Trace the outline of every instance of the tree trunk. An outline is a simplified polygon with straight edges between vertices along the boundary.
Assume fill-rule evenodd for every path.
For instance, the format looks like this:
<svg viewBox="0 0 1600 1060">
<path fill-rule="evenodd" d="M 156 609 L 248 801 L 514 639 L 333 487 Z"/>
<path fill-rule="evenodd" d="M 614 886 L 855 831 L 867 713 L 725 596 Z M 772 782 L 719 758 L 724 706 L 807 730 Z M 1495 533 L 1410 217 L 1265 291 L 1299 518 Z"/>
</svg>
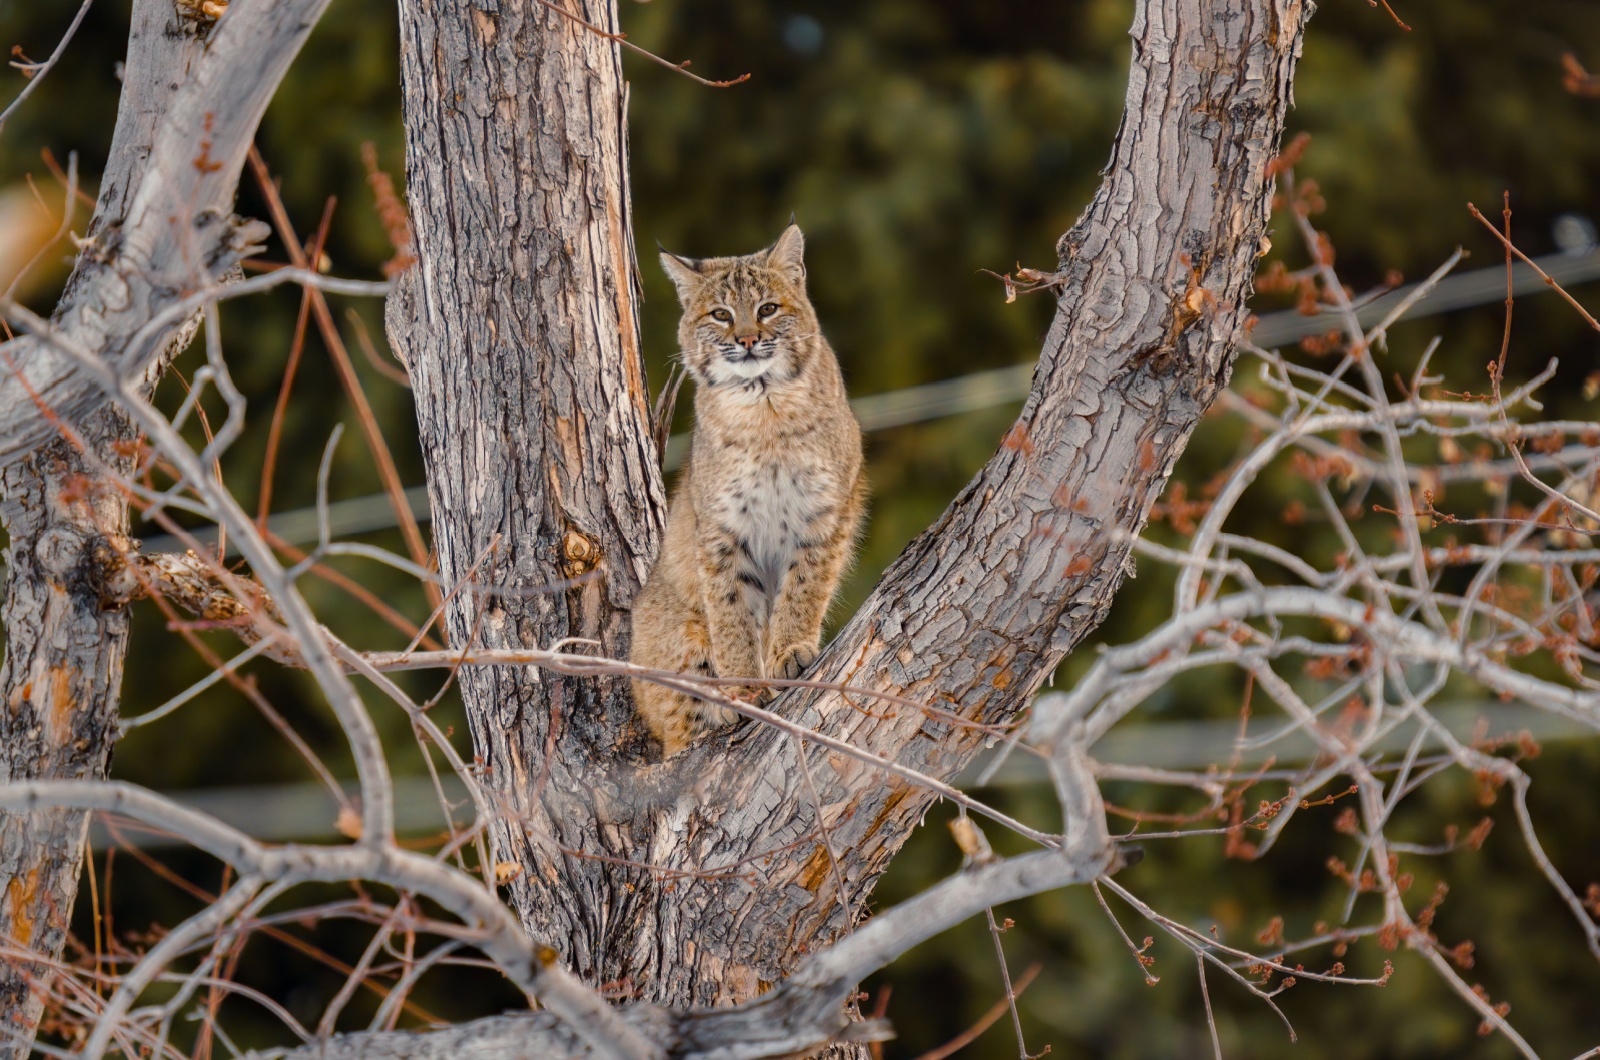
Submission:
<svg viewBox="0 0 1600 1060">
<path fill-rule="evenodd" d="M 7 651 L 0 678 L 6 709 L 0 711 L 0 780 L 78 779 L 106 777 L 114 744 L 128 624 L 123 608 L 103 605 L 103 582 L 126 544 L 129 503 L 105 467 L 126 475 L 138 434 L 118 408 L 104 405 L 89 416 L 78 436 L 91 457 L 62 437 L 49 441 L 0 473 L 0 513 L 9 533 L 4 614 Z M 163 112 L 205 45 L 201 35 L 184 32 L 176 8 L 165 0 L 138 0 L 133 8 L 124 83 L 144 89 L 123 92 L 111 150 L 87 238 L 97 239 L 122 221 L 145 166 Z M 43 811 L 0 815 L 0 935 L 51 960 L 62 952 L 80 878 L 88 814 L 79 811 Z M 48 976 L 44 965 L 8 958 L 0 967 L 0 1014 L 5 1031 L 0 1057 L 26 1057 L 40 1017 Z M 82 305 L 85 271 L 75 270 L 56 315 L 58 320 Z"/>
<path fill-rule="evenodd" d="M 625 95 L 617 44 L 542 5 L 401 0 L 402 68 L 407 134 L 407 189 L 420 265 L 404 274 L 388 306 L 389 337 L 412 375 L 441 573 L 448 586 L 469 578 L 481 589 L 457 594 L 448 615 L 452 643 L 498 648 L 546 647 L 569 638 L 589 638 L 607 655 L 627 656 L 628 609 L 662 537 L 665 508 L 637 330 L 638 296 L 625 174 Z M 637 905 L 627 874 L 608 861 L 569 855 L 570 850 L 623 860 L 638 857 L 630 807 L 614 775 L 646 746 L 624 680 L 595 681 L 503 667 L 465 668 L 459 676 L 478 756 L 505 811 L 495 830 L 496 859 L 523 867 L 509 887 L 512 902 L 532 935 L 560 948 L 578 973 L 596 982 L 621 978 L 632 963 L 614 944 Z M 616 32 L 614 0 L 588 0 L 575 7 L 586 22 Z"/>
<path fill-rule="evenodd" d="M 128 625 L 121 601 L 107 594 L 107 578 L 120 568 L 128 527 L 128 498 L 119 479 L 130 472 L 139 435 L 124 414 L 41 340 L 27 335 L 0 346 L 8 370 L 0 385 L 0 515 L 9 533 L 4 610 L 6 653 L 0 672 L 0 780 L 104 778 L 114 744 Z M 251 0 L 224 37 L 221 26 L 191 22 L 168 0 L 134 0 L 117 123 L 88 238 L 52 320 L 63 333 L 111 357 L 128 350 L 129 340 L 169 303 L 232 270 L 258 228 L 230 216 L 239 168 L 267 101 L 327 0 L 298 0 L 273 7 Z M 50 961 L 60 957 L 78 889 L 88 816 L 79 810 L 0 814 L 0 935 Z M 8 956 L 0 964 L 0 1059 L 29 1055 L 48 983 L 47 965 Z M 157 328 L 129 364 L 149 388 L 199 325 L 197 316 Z M 204 272 L 191 259 L 195 250 L 204 254 Z"/>
<path fill-rule="evenodd" d="M 989 463 L 935 525 L 908 548 L 810 676 L 925 702 L 941 714 L 827 691 L 790 690 L 773 707 L 784 718 L 938 779 L 955 777 L 997 727 L 1013 722 L 1043 677 L 1105 616 L 1139 530 L 1196 423 L 1227 379 L 1274 190 L 1269 167 L 1279 140 L 1310 0 L 1149 0 L 1138 5 L 1127 111 L 1103 188 L 1059 246 L 1058 307 L 1024 411 Z M 460 0 L 403 0 L 401 10 L 410 197 L 420 262 L 390 301 L 389 332 L 412 370 L 443 576 L 498 590 L 457 595 L 449 619 L 455 645 L 547 648 L 563 637 L 594 637 L 606 654 L 626 653 L 627 608 L 659 540 L 663 509 L 638 350 L 626 191 L 623 98 L 615 44 L 539 5 L 471 7 Z M 506 811 L 496 830 L 496 859 L 519 867 L 510 895 L 526 926 L 588 979 L 670 1007 L 738 1002 L 756 995 L 859 918 L 876 880 L 935 796 L 928 789 L 814 741 L 800 760 L 791 736 L 761 725 L 713 739 L 666 763 L 639 763 L 642 744 L 623 685 L 499 667 L 463 670 L 462 687 L 477 749 Z M 585 20 L 615 32 L 614 3 L 585 0 Z M 593 570 L 599 579 L 552 591 L 533 591 Z"/>
</svg>

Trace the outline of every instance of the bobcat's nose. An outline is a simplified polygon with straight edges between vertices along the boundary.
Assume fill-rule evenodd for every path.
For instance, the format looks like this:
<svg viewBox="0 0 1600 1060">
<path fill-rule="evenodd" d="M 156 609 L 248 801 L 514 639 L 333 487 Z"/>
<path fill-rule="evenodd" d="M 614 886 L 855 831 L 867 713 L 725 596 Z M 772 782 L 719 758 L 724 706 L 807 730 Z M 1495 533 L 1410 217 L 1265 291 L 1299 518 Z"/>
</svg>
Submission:
<svg viewBox="0 0 1600 1060">
<path fill-rule="evenodd" d="M 747 351 L 753 350 L 759 340 L 759 335 L 735 335 L 735 341 Z"/>
</svg>

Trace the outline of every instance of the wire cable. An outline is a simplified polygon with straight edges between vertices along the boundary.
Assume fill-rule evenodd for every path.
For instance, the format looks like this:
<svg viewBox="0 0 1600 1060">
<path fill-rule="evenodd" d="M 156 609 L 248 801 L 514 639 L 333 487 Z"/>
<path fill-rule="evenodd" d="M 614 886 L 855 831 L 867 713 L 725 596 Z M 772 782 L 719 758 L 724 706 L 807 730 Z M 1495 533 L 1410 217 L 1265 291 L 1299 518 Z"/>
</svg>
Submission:
<svg viewBox="0 0 1600 1060">
<path fill-rule="evenodd" d="M 864 431 L 883 430 L 1021 402 L 1029 391 L 1036 361 L 856 398 L 850 404 Z M 1402 319 L 1411 320 L 1504 300 L 1507 276 L 1503 264 L 1448 277 L 1407 311 Z M 327 506 L 328 524 L 334 536 L 340 537 L 388 529 L 397 523 L 387 495 L 376 494 L 331 502 Z M 1260 317 L 1249 335 L 1254 344 L 1267 348 L 1287 345 L 1341 326 L 1333 313 L 1305 315 L 1291 309 Z M 1554 281 L 1569 286 L 1600 278 L 1599 249 L 1579 254 L 1554 254 L 1535 260 Z M 267 524 L 272 534 L 293 545 L 318 540 L 318 515 L 315 508 L 303 508 L 272 515 Z M 1406 285 L 1366 302 L 1357 313 L 1363 326 L 1373 326 L 1420 285 Z M 1513 268 L 1512 291 L 1517 297 L 1552 290 L 1530 266 L 1519 262 Z M 431 515 L 425 486 L 407 488 L 404 498 L 418 522 L 428 522 Z M 688 438 L 682 434 L 669 438 L 663 466 L 670 472 L 681 464 Z M 182 547 L 176 538 L 163 535 L 144 540 L 144 552 L 174 551 Z M 194 534 L 204 544 L 215 540 L 215 528 Z"/>
</svg>

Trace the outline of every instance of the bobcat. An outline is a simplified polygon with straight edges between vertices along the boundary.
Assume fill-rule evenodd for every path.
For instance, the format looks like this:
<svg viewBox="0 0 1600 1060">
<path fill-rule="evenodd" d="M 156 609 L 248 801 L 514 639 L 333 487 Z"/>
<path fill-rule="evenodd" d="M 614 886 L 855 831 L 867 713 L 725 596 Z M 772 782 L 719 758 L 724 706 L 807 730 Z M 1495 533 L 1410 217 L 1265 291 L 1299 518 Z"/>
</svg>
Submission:
<svg viewBox="0 0 1600 1060">
<path fill-rule="evenodd" d="M 675 284 L 684 309 L 679 328 L 683 362 L 696 384 L 695 421 L 690 457 L 672 499 L 663 549 L 634 606 L 632 662 L 672 672 L 757 679 L 797 677 L 818 655 L 824 615 L 851 555 L 865 500 L 861 430 L 849 408 L 839 367 L 806 294 L 802 231 L 792 223 L 770 248 L 747 256 L 690 260 L 663 251 L 660 261 Z M 737 720 L 736 712 L 648 682 L 633 682 L 638 711 L 671 756 L 701 733 Z M 721 690 L 748 700 L 768 692 L 743 685 Z"/>
</svg>

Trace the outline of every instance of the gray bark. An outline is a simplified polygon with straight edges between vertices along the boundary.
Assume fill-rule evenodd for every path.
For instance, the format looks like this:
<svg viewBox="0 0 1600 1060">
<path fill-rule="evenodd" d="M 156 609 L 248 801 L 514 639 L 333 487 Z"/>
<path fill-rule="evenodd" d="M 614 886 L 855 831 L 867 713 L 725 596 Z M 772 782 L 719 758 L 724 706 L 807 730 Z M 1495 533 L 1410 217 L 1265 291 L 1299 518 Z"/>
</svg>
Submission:
<svg viewBox="0 0 1600 1060">
<path fill-rule="evenodd" d="M 127 505 L 122 495 L 65 442 L 48 445 L 0 475 L 4 498 L 0 505 L 10 536 L 3 621 L 7 635 L 6 658 L 0 673 L 0 782 L 45 778 L 95 778 L 107 775 L 113 743 L 128 624 L 123 610 L 101 608 L 101 573 L 127 528 Z M 81 872 L 87 814 L 58 810 L 0 815 L 0 936 L 52 959 L 62 951 Z M 9 958 L 0 963 L 0 1019 L 8 1037 L 0 1042 L 0 1057 L 25 1057 L 43 1008 L 44 966 Z M 84 432 L 83 443 L 104 460 L 125 466 L 114 450 L 133 433 L 116 409 L 97 412 Z"/>
<path fill-rule="evenodd" d="M 401 0 L 401 23 L 409 198 L 419 264 L 403 276 L 388 306 L 388 335 L 411 374 L 428 477 L 441 574 L 449 585 L 471 575 L 505 595 L 458 594 L 448 614 L 452 641 L 496 648 L 547 647 L 569 637 L 591 638 L 610 656 L 627 656 L 628 609 L 660 541 L 665 509 L 636 322 L 638 300 L 625 176 L 624 89 L 616 44 L 535 3 L 483 7 L 460 0 Z M 642 851 L 618 765 L 645 747 L 625 679 L 596 680 L 496 667 L 464 669 L 459 676 L 487 781 L 508 809 L 496 830 L 497 858 L 524 866 L 508 891 L 530 934 L 560 948 L 580 976 L 602 982 L 628 975 L 632 961 L 617 958 L 617 931 L 652 908 L 628 871 L 566 850 L 634 861 Z M 590 24 L 617 31 L 613 0 L 590 0 L 575 7 Z M 546 588 L 578 578 L 566 591 Z"/>
<path fill-rule="evenodd" d="M 663 512 L 637 349 L 624 165 L 624 99 L 614 45 L 541 7 L 472 8 L 460 0 L 401 0 L 409 191 L 420 261 L 390 302 L 389 331 L 414 380 L 442 573 L 514 591 L 499 598 L 460 594 L 449 617 L 455 645 L 546 648 L 564 636 L 594 637 L 609 655 L 626 652 L 627 607 L 659 539 Z M 1273 192 L 1268 166 L 1279 140 L 1310 2 L 1299 0 L 1154 0 L 1138 5 L 1126 116 L 1103 187 L 1059 247 L 1059 305 L 1024 412 L 994 457 L 934 526 L 908 548 L 810 676 L 919 700 L 988 727 L 1012 721 L 1042 679 L 1106 614 L 1134 539 L 1196 423 L 1227 379 Z M 621 685 L 504 667 L 462 671 L 462 686 L 477 751 L 507 812 L 496 833 L 497 858 L 521 865 L 510 896 L 525 925 L 587 979 L 670 1008 L 743 1002 L 761 993 L 857 921 L 876 881 L 934 796 L 881 770 L 813 745 L 800 765 L 791 737 L 760 726 L 715 738 L 668 762 L 640 762 L 641 739 Z M 783 716 L 940 779 L 954 778 L 978 751 L 985 733 L 916 710 L 828 692 L 791 690 L 774 707 Z M 602 577 L 558 592 L 515 595 L 592 569 Z M 612 0 L 585 0 L 585 19 L 614 31 Z"/>
<path fill-rule="evenodd" d="M 808 1055 L 832 1041 L 857 1043 L 888 1038 L 890 1030 L 879 1021 L 848 1022 L 844 1015 L 845 1001 L 861 978 L 913 947 L 990 906 L 1114 872 L 1121 863 L 1107 844 L 1082 857 L 1051 850 L 975 866 L 882 914 L 838 944 L 808 958 L 783 983 L 755 999 L 734 1007 L 673 1011 L 645 1003 L 619 1009 L 620 1020 L 662 1055 L 689 1060 L 760 1060 L 767 1057 Z M 596 1057 L 596 1047 L 581 1038 L 573 1026 L 542 1013 L 488 1018 L 437 1031 L 345 1035 L 300 1049 L 276 1052 L 272 1056 L 326 1060 L 348 1057 L 471 1057 L 475 1060 L 531 1056 Z M 1085 760 L 1065 768 L 1093 787 Z"/>
<path fill-rule="evenodd" d="M 220 281 L 268 230 L 257 222 L 241 223 L 230 214 L 239 175 L 256 128 L 281 79 L 329 0 L 238 0 L 212 28 L 178 24 L 181 16 L 153 9 L 142 26 L 162 25 L 176 56 L 181 37 L 199 41 L 187 58 L 149 71 L 149 82 L 125 81 L 119 124 L 126 118 L 143 129 L 145 160 L 108 162 L 108 169 L 137 164 L 137 179 L 118 191 L 118 212 L 95 221 L 94 242 L 81 251 L 72 282 L 54 318 L 69 340 L 116 362 L 126 378 L 149 372 L 159 360 L 184 316 L 162 317 L 162 312 L 189 293 Z M 73 368 L 70 357 L 43 340 L 25 334 L 0 346 L 0 465 L 10 464 L 59 434 L 59 423 L 77 424 L 107 400 L 100 386 Z"/>
<path fill-rule="evenodd" d="M 151 328 L 136 350 L 128 343 L 162 308 L 199 283 L 216 283 L 246 249 L 254 227 L 237 225 L 230 212 L 240 165 L 266 103 L 326 0 L 301 0 L 290 4 L 240 3 L 237 25 L 191 24 L 169 0 L 135 0 L 114 140 L 84 248 L 52 320 L 66 334 L 109 357 L 127 356 L 123 369 L 144 379 L 147 392 L 168 360 L 192 336 L 198 317 Z M 4 612 L 6 651 L 0 674 L 0 781 L 104 778 L 111 760 L 127 635 L 124 598 L 107 586 L 128 543 L 128 503 L 116 477 L 129 473 L 139 433 L 97 385 L 70 370 L 64 356 L 26 335 L 0 347 L 9 364 L 21 367 L 28 385 L 8 370 L 0 384 L 0 512 L 9 534 Z M 0 812 L 0 935 L 47 958 L 60 957 L 79 882 L 88 815 L 80 811 Z M 44 966 L 7 958 L 0 967 L 0 1058 L 28 1056 L 43 1005 Z M 181 247 L 202 252 L 208 272 L 199 273 Z"/>
</svg>

